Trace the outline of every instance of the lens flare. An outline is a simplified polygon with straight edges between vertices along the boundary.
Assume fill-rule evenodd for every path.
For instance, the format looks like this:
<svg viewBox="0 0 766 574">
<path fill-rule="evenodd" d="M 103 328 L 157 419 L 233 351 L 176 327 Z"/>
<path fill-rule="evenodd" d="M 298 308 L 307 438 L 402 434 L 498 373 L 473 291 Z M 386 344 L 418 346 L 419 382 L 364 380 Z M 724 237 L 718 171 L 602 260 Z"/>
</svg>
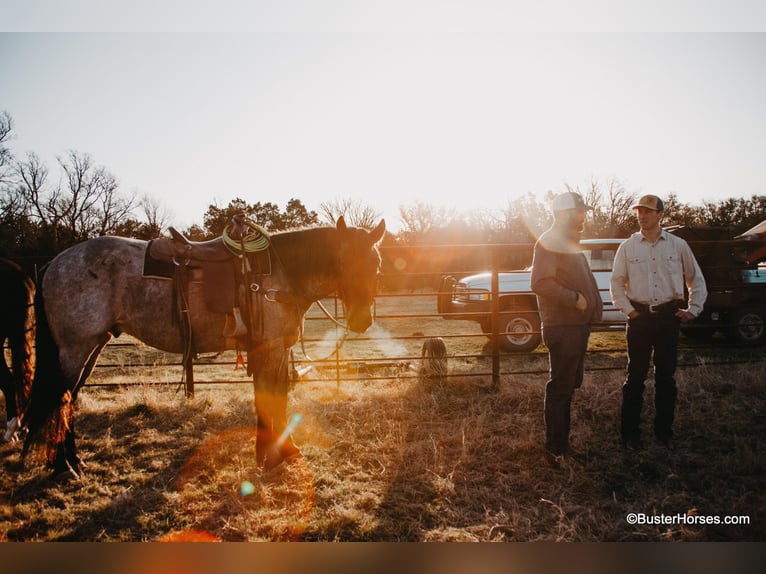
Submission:
<svg viewBox="0 0 766 574">
<path fill-rule="evenodd" d="M 276 448 L 278 448 L 282 446 L 289 436 L 302 421 L 303 419 L 302 415 L 298 413 L 294 413 L 291 417 L 290 421 L 283 431 L 280 435 L 275 444 Z"/>
</svg>

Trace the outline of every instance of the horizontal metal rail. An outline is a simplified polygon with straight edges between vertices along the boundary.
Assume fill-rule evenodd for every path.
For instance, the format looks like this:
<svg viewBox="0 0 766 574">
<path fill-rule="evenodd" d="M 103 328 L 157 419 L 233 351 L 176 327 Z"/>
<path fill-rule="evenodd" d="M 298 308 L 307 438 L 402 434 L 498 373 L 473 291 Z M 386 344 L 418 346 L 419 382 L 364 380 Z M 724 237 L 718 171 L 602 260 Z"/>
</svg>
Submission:
<svg viewBox="0 0 766 574">
<path fill-rule="evenodd" d="M 453 369 L 443 377 L 490 377 L 495 385 L 501 375 L 542 375 L 547 373 L 547 361 L 538 368 L 514 369 L 508 358 L 534 357 L 543 360 L 548 358 L 543 348 L 531 353 L 502 353 L 499 346 L 499 337 L 507 333 L 499 329 L 503 312 L 499 307 L 498 273 L 513 270 L 503 263 L 503 257 L 509 255 L 531 255 L 532 245 L 516 244 L 428 246 L 381 248 L 386 270 L 397 257 L 407 259 L 406 272 L 388 270 L 381 275 L 381 284 L 410 279 L 421 280 L 447 275 L 459 275 L 488 271 L 493 275 L 490 299 L 494 306 L 490 315 L 490 334 L 457 328 L 456 322 L 467 326 L 470 322 L 444 320 L 449 316 L 436 313 L 436 301 L 441 292 L 433 288 L 384 290 L 378 295 L 375 310 L 376 323 L 390 326 L 385 336 L 371 334 L 349 337 L 345 344 L 343 356 L 313 360 L 300 354 L 297 344 L 291 366 L 293 373 L 311 366 L 313 370 L 306 375 L 328 375 L 296 377 L 301 382 L 334 380 L 338 383 L 359 380 L 371 381 L 398 378 L 416 379 L 424 376 L 420 369 L 425 358 L 412 348 L 412 343 L 439 337 L 450 344 L 461 339 L 471 341 L 480 338 L 489 341 L 472 353 L 467 350 L 448 352 L 447 361 L 459 362 L 477 361 L 470 370 Z M 128 364 L 109 359 L 96 365 L 99 373 L 112 369 L 124 370 L 154 368 L 181 367 L 181 356 L 165 353 L 163 361 L 147 362 L 142 357 Z M 339 332 L 322 313 L 313 308 L 307 313 L 304 345 L 319 346 L 327 341 L 318 332 Z M 402 343 L 406 351 L 386 352 L 379 357 L 355 356 L 353 346 L 375 344 L 384 341 Z M 746 360 L 705 359 L 704 365 L 719 365 L 764 362 L 763 353 L 759 348 Z M 217 355 L 209 355 L 195 360 L 195 367 L 238 365 L 236 361 Z M 116 385 L 124 386 L 148 384 L 176 386 L 179 382 L 163 381 L 155 383 L 137 382 L 106 382 L 91 380 L 87 385 L 96 387 Z M 239 380 L 194 380 L 197 385 L 252 384 L 251 380 L 243 377 Z M 469 264 L 456 264 L 449 256 L 467 253 L 479 254 L 472 269 Z M 137 344 L 116 339 L 106 347 L 119 352 Z M 333 309 L 337 319 L 343 320 L 342 305 L 336 300 L 328 299 L 327 308 Z M 594 349 L 587 352 L 591 356 L 626 352 L 624 347 L 612 349 Z M 592 366 L 585 370 L 591 371 L 625 370 L 624 360 L 618 366 Z M 684 351 L 711 350 L 716 346 L 684 343 Z M 430 328 L 416 329 L 409 325 L 407 331 L 398 323 L 406 321 L 428 323 Z M 679 367 L 692 368 L 700 365 L 691 361 L 680 361 Z M 461 313 L 454 315 L 488 317 L 485 312 Z M 433 313 L 421 304 L 425 298 L 432 302 Z M 732 246 L 743 247 L 742 241 L 731 241 Z M 738 347 L 727 345 L 724 351 L 729 352 Z M 753 247 L 762 242 L 748 242 L 747 247 Z M 722 242 L 697 242 L 714 244 L 720 246 Z M 140 344 L 145 348 L 153 352 L 153 348 Z"/>
</svg>

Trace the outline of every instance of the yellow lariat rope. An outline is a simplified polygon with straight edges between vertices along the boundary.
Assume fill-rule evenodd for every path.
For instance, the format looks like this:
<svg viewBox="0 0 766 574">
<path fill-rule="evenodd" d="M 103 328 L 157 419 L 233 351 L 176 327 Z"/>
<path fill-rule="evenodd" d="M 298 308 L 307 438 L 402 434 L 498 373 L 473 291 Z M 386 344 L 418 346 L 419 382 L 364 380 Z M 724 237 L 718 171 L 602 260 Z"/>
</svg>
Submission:
<svg viewBox="0 0 766 574">
<path fill-rule="evenodd" d="M 268 232 L 262 227 L 250 220 L 244 220 L 248 230 L 240 241 L 231 238 L 228 233 L 229 225 L 224 230 L 222 236 L 224 245 L 235 255 L 241 255 L 244 246 L 244 252 L 251 253 L 266 250 L 270 244 L 270 238 Z"/>
</svg>

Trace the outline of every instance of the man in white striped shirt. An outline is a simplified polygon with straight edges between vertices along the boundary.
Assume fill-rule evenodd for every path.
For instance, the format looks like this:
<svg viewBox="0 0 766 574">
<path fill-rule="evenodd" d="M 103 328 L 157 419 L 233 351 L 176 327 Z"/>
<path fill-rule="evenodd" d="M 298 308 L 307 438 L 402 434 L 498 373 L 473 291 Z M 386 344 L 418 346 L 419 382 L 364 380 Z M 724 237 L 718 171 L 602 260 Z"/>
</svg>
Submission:
<svg viewBox="0 0 766 574">
<path fill-rule="evenodd" d="M 628 355 L 627 377 L 623 387 L 623 399 L 621 413 L 621 437 L 623 446 L 633 450 L 641 449 L 640 424 L 644 385 L 653 355 L 654 362 L 655 396 L 654 434 L 657 440 L 669 448 L 673 447 L 673 425 L 677 392 L 674 376 L 677 363 L 677 352 L 680 324 L 696 317 L 702 312 L 707 293 L 704 277 L 687 242 L 663 230 L 660 225 L 664 212 L 663 200 L 653 195 L 644 195 L 631 208 L 636 211 L 640 230 L 622 243 L 615 256 L 611 284 L 611 293 L 614 304 L 628 316 L 626 332 Z M 688 304 L 685 295 L 684 286 L 688 291 Z"/>
</svg>

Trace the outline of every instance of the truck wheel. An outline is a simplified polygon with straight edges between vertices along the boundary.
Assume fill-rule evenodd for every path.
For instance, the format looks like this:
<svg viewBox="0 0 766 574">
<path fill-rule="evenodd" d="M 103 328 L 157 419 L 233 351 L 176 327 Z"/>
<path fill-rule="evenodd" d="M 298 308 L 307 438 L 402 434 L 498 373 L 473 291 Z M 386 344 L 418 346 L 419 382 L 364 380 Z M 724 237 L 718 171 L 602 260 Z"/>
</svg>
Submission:
<svg viewBox="0 0 766 574">
<path fill-rule="evenodd" d="M 736 310 L 731 315 L 728 334 L 730 339 L 734 342 L 747 345 L 757 345 L 766 343 L 766 317 L 763 309 L 756 307 L 748 307 Z"/>
<path fill-rule="evenodd" d="M 541 325 L 538 313 L 534 311 L 526 312 L 502 313 L 499 329 L 501 335 L 499 340 L 501 349 L 510 352 L 529 352 L 538 347 L 541 341 L 540 329 Z"/>
</svg>

